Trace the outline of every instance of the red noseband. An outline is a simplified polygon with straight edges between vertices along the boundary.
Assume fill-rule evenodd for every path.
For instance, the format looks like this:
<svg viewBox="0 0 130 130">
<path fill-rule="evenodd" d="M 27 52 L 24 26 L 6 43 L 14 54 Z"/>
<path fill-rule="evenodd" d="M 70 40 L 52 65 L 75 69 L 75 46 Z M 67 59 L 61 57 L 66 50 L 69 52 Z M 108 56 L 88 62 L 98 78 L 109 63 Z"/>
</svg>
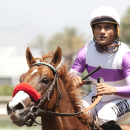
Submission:
<svg viewBox="0 0 130 130">
<path fill-rule="evenodd" d="M 30 85 L 26 83 L 21 83 L 19 84 L 14 88 L 12 96 L 13 98 L 17 93 L 17 92 L 21 91 L 25 91 L 27 93 L 32 97 L 35 102 L 36 102 L 40 99 L 41 95 Z"/>
</svg>

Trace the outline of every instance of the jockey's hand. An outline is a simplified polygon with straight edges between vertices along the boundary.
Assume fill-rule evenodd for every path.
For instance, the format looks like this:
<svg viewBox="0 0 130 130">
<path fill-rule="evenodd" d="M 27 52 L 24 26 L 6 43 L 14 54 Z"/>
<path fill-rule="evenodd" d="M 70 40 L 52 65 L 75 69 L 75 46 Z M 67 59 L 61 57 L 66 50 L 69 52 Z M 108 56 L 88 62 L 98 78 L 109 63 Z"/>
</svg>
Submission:
<svg viewBox="0 0 130 130">
<path fill-rule="evenodd" d="M 114 86 L 110 86 L 105 83 L 104 83 L 100 82 L 102 83 L 97 84 L 97 94 L 95 95 L 108 95 L 115 94 L 117 91 L 115 87 Z"/>
<path fill-rule="evenodd" d="M 82 78 L 78 76 L 76 76 L 71 80 L 74 80 L 74 85 L 78 87 L 77 88 L 81 87 L 82 85 L 83 87 Z"/>
</svg>

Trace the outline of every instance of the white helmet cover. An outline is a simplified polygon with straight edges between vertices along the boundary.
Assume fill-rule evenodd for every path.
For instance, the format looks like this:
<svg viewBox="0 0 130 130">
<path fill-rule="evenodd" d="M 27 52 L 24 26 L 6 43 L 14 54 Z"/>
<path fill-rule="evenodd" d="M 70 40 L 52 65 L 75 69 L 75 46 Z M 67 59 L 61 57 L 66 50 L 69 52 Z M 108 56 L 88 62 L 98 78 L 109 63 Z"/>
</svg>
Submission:
<svg viewBox="0 0 130 130">
<path fill-rule="evenodd" d="M 113 19 L 114 22 L 115 20 L 116 24 L 120 25 L 120 19 L 118 14 L 116 10 L 111 7 L 105 6 L 101 6 L 103 7 L 100 7 L 94 10 L 91 16 L 91 19 L 90 24 L 92 24 L 95 20 L 99 19 L 108 18 Z"/>
<path fill-rule="evenodd" d="M 119 30 L 120 22 L 120 18 L 117 12 L 114 8 L 106 6 L 101 6 L 103 7 L 100 7 L 94 10 L 92 13 L 90 22 L 91 26 L 97 23 L 104 23 L 104 22 L 108 23 L 112 23 L 117 24 L 117 39 L 119 36 Z"/>
</svg>

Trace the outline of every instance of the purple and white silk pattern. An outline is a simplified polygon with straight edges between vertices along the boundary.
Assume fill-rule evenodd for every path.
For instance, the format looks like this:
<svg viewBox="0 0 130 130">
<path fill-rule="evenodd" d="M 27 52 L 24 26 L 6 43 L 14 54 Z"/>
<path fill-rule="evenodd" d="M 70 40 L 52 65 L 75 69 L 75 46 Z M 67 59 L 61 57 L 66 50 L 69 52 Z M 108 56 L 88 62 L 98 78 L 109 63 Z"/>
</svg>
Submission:
<svg viewBox="0 0 130 130">
<path fill-rule="evenodd" d="M 73 69 L 81 73 L 83 73 L 86 67 L 86 47 L 83 47 L 79 52 L 77 55 L 76 59 L 72 67 L 72 69 Z"/>
<path fill-rule="evenodd" d="M 130 75 L 130 52 L 126 52 L 124 56 L 123 57 L 122 62 L 122 66 L 125 77 L 129 77 Z"/>
<path fill-rule="evenodd" d="M 95 47 L 94 44 L 95 44 L 93 40 L 80 50 L 70 71 L 71 72 L 75 72 L 75 76 L 76 75 L 82 76 L 80 75 L 84 72 L 85 68 L 88 72 L 89 73 L 93 70 L 100 65 L 102 66 L 102 69 L 101 69 L 89 77 L 89 81 L 90 80 L 96 81 L 98 77 L 102 77 L 104 79 L 105 83 L 111 86 L 116 86 L 117 91 L 116 95 L 104 95 L 102 99 L 101 100 L 102 102 L 106 102 L 118 99 L 123 99 L 124 97 L 123 97 L 127 92 L 127 96 L 124 96 L 126 97 L 130 97 L 130 56 L 130 51 L 127 45 L 123 43 L 121 43 L 117 52 L 113 54 L 105 53 L 107 52 L 101 53 L 97 52 Z M 96 94 L 97 92 L 96 85 L 91 85 L 92 91 L 92 93 Z"/>
<path fill-rule="evenodd" d="M 122 66 L 124 74 L 125 77 L 128 84 L 129 85 L 123 86 L 116 86 L 117 94 L 115 94 L 121 96 L 126 97 L 130 97 L 130 52 L 126 52 L 124 56 L 123 57 L 122 62 Z"/>
<path fill-rule="evenodd" d="M 117 69 L 109 69 L 104 68 L 100 69 L 97 73 L 92 74 L 91 77 L 95 79 L 98 79 L 98 77 L 103 77 L 104 81 L 106 82 L 109 81 L 107 82 L 111 81 L 109 82 L 121 80 L 125 78 L 123 72 L 123 70 Z M 89 73 L 95 69 L 97 68 L 95 67 L 93 67 L 88 65 L 87 68 L 88 73 Z"/>
</svg>

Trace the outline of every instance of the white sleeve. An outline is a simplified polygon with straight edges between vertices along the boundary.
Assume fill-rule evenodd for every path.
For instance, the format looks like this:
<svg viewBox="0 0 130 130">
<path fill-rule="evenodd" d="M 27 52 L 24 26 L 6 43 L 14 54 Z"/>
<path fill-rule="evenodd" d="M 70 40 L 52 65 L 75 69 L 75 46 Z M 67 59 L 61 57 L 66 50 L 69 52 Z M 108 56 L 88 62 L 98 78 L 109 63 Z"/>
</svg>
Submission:
<svg viewBox="0 0 130 130">
<path fill-rule="evenodd" d="M 81 78 L 82 73 L 79 72 L 71 68 L 69 72 L 70 73 L 74 76 L 80 76 Z"/>
</svg>

